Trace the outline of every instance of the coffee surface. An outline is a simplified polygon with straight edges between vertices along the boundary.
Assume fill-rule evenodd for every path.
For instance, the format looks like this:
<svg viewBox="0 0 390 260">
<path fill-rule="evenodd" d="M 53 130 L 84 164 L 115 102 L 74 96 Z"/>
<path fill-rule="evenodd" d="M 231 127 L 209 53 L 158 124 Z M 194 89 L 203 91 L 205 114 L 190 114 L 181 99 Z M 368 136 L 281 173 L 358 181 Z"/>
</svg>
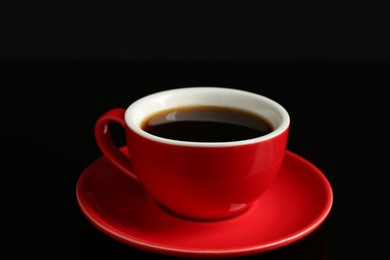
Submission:
<svg viewBox="0 0 390 260">
<path fill-rule="evenodd" d="M 266 120 L 257 115 L 241 110 L 225 107 L 203 106 L 192 106 L 190 107 L 181 107 L 165 110 L 152 115 L 144 120 L 141 126 L 143 130 L 153 135 L 174 140 L 198 142 L 224 142 L 245 140 L 259 137 L 269 133 L 273 130 L 272 125 Z"/>
</svg>

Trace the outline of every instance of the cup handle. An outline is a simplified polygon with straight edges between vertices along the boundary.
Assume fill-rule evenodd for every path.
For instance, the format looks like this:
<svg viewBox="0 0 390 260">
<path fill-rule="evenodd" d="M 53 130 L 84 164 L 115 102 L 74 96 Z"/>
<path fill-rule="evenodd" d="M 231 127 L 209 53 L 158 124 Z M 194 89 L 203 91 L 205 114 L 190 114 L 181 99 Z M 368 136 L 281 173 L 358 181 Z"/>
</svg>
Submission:
<svg viewBox="0 0 390 260">
<path fill-rule="evenodd" d="M 99 117 L 95 124 L 95 128 L 94 130 L 96 142 L 98 146 L 107 159 L 113 163 L 116 167 L 134 179 L 138 181 L 138 177 L 134 173 L 131 166 L 130 158 L 123 153 L 119 149 L 112 139 L 109 125 L 112 123 L 116 123 L 125 129 L 126 127 L 124 117 L 125 113 L 125 109 L 121 108 L 115 108 L 106 112 Z"/>
</svg>

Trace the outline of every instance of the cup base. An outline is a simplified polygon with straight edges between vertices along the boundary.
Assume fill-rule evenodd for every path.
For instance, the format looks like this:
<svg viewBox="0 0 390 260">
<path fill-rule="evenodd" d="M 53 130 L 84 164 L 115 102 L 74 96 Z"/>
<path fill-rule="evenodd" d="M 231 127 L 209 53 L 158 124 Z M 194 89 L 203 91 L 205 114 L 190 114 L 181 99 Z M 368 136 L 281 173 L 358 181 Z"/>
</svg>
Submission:
<svg viewBox="0 0 390 260">
<path fill-rule="evenodd" d="M 248 204 L 234 211 L 231 211 L 230 214 L 226 214 L 222 216 L 206 216 L 204 215 L 202 216 L 198 214 L 193 216 L 191 216 L 187 214 L 182 214 L 170 209 L 158 201 L 154 200 L 157 206 L 169 214 L 179 218 L 184 219 L 191 221 L 208 222 L 218 221 L 225 220 L 237 217 L 243 214 L 248 211 L 251 207 L 252 204 Z"/>
</svg>

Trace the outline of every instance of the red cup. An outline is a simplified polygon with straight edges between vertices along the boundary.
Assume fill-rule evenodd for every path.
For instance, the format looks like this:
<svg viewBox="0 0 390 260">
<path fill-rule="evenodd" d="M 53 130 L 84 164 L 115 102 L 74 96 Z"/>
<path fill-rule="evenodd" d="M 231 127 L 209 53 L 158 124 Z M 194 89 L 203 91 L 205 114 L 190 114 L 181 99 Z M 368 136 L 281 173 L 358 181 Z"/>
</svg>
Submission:
<svg viewBox="0 0 390 260">
<path fill-rule="evenodd" d="M 96 122 L 95 131 L 96 142 L 105 156 L 116 166 L 129 176 L 137 180 L 154 199 L 159 204 L 165 209 L 182 217 L 201 220 L 215 220 L 234 216 L 249 208 L 275 181 L 282 163 L 286 149 L 290 120 L 288 113 L 280 104 L 262 95 L 236 89 L 213 87 L 192 87 L 168 90 L 148 95 L 132 103 L 127 109 L 115 108 L 104 113 Z M 160 111 L 172 108 L 187 106 L 200 106 L 207 105 L 235 108 L 253 113 L 265 118 L 272 124 L 274 130 L 268 134 L 247 140 L 224 142 L 195 142 L 174 140 L 160 137 L 150 134 L 140 127 L 144 119 Z M 128 157 L 122 153 L 112 140 L 110 129 L 110 123 L 116 123 L 125 128 Z"/>
</svg>

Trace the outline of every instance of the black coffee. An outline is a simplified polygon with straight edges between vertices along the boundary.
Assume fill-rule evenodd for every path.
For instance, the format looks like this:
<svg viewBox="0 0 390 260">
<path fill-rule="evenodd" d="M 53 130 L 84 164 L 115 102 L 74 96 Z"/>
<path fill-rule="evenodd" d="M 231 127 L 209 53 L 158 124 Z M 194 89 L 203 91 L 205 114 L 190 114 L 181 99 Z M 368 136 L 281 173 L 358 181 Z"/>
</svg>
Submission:
<svg viewBox="0 0 390 260">
<path fill-rule="evenodd" d="M 258 137 L 270 133 L 273 129 L 272 125 L 266 120 L 254 114 L 245 111 L 223 107 L 205 106 L 193 106 L 191 107 L 180 107 L 159 112 L 145 119 L 141 126 L 143 130 L 153 135 L 165 138 L 184 141 L 203 142 L 224 142 L 244 140 Z"/>
</svg>

